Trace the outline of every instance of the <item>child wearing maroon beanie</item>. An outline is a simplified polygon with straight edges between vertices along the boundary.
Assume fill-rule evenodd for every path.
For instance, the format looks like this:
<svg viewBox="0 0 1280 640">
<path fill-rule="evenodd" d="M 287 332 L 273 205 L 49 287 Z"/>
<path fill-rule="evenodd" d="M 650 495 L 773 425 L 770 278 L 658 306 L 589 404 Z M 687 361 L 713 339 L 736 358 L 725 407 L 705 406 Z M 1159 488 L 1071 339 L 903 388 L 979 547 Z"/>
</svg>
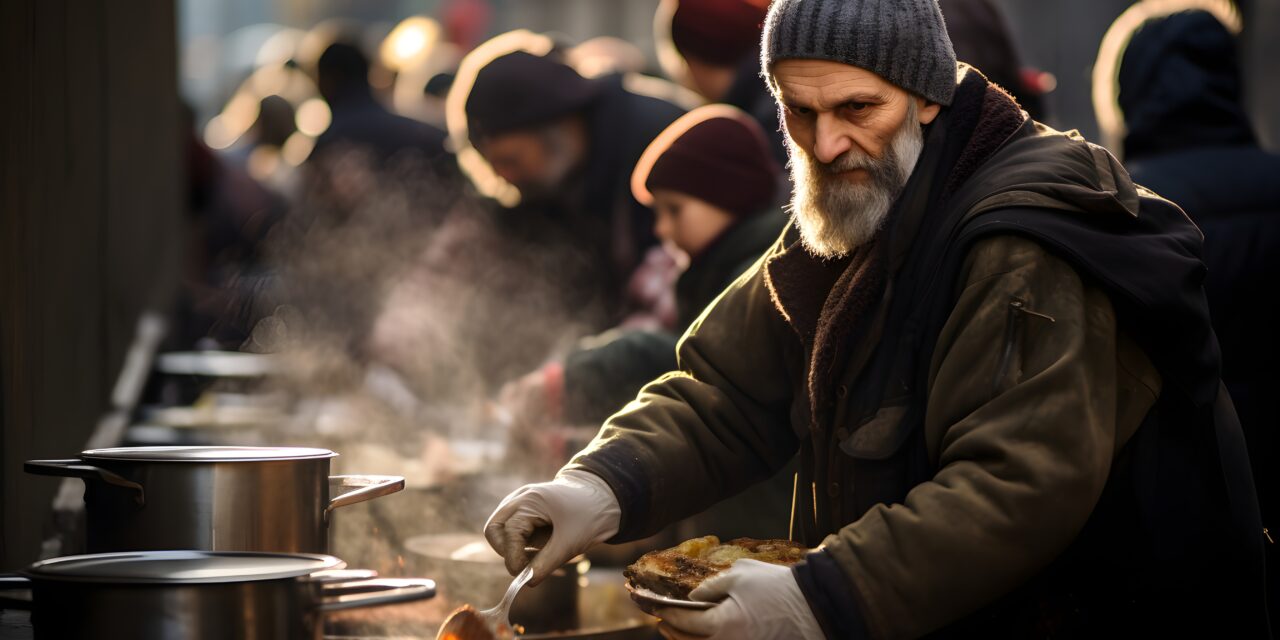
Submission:
<svg viewBox="0 0 1280 640">
<path fill-rule="evenodd" d="M 526 423 L 597 424 L 633 398 L 643 384 L 676 368 L 675 345 L 680 334 L 727 285 L 748 269 L 778 237 L 787 219 L 778 205 L 785 199 L 783 170 L 773 158 L 765 134 L 752 117 L 728 105 L 708 105 L 683 115 L 655 138 L 641 156 L 633 172 L 631 185 L 634 198 L 655 210 L 655 233 L 685 268 L 675 283 L 676 315 L 675 331 L 615 331 L 582 341 L 592 348 L 582 348 L 507 387 L 504 402 Z"/>
<path fill-rule="evenodd" d="M 741 110 L 725 105 L 710 105 L 695 110 L 676 120 L 653 141 L 642 155 L 632 175 L 632 193 L 638 201 L 655 209 L 655 235 L 693 259 L 701 254 L 742 218 L 751 216 L 774 204 L 779 192 L 781 169 L 771 156 L 765 135 L 756 122 Z M 696 310 L 684 309 L 681 316 L 700 311 L 701 305 Z"/>
</svg>

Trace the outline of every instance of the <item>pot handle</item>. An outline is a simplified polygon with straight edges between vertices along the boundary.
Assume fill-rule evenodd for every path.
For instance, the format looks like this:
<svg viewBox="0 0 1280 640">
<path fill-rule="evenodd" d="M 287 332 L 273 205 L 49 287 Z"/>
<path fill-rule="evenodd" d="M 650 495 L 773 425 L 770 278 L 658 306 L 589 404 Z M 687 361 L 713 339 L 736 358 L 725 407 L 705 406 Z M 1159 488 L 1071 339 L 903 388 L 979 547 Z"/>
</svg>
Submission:
<svg viewBox="0 0 1280 640">
<path fill-rule="evenodd" d="M 51 460 L 29 460 L 24 463 L 24 469 L 28 474 L 69 477 L 78 477 L 84 479 L 96 479 L 112 485 L 136 491 L 135 500 L 139 506 L 145 506 L 145 491 L 141 484 L 127 479 L 115 473 L 99 467 L 83 463 L 81 459 L 55 459 Z"/>
<path fill-rule="evenodd" d="M 436 583 L 429 579 L 404 579 L 378 578 L 367 580 L 361 580 L 324 585 L 323 590 L 325 595 L 317 609 L 322 612 L 328 612 L 430 599 L 436 594 Z"/>
<path fill-rule="evenodd" d="M 335 484 L 339 487 L 355 487 L 356 489 L 331 498 L 324 512 L 325 520 L 333 509 L 354 504 L 401 491 L 405 485 L 405 478 L 401 476 L 367 475 L 340 475 L 329 477 L 330 485 Z"/>
<path fill-rule="evenodd" d="M 28 578 L 17 574 L 8 573 L 0 574 L 0 590 L 11 590 L 30 589 L 32 584 Z M 0 609 L 33 610 L 33 602 L 30 600 L 0 596 Z"/>
<path fill-rule="evenodd" d="M 327 584 L 366 580 L 378 577 L 377 571 L 364 569 L 332 569 L 313 572 L 301 579 L 323 585 Z"/>
</svg>

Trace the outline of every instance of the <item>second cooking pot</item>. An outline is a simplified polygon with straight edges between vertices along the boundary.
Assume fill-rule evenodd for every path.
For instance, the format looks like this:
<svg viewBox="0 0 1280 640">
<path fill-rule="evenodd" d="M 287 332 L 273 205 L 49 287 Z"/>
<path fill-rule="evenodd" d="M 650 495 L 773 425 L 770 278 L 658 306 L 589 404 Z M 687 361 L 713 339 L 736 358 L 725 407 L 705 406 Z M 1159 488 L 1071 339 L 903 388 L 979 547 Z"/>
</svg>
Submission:
<svg viewBox="0 0 1280 640">
<path fill-rule="evenodd" d="M 60 557 L 36 563 L 17 576 L 0 576 L 0 588 L 31 588 L 32 601 L 1 603 L 6 608 L 31 608 L 36 640 L 75 638 L 162 640 L 181 638 L 187 640 L 317 640 L 322 637 L 325 612 L 426 599 L 434 596 L 434 582 L 426 579 L 375 579 L 370 572 L 333 570 L 343 565 L 336 557 L 314 554 L 280 554 L 237 552 L 155 551 Z"/>
<path fill-rule="evenodd" d="M 403 477 L 363 475 L 329 476 L 330 461 L 337 453 L 317 448 L 204 446 L 200 447 L 126 447 L 83 451 L 78 459 L 26 461 L 25 470 L 30 473 L 84 478 L 88 552 L 178 549 L 326 553 L 328 546 L 328 519 L 332 509 L 400 491 L 404 485 Z"/>
</svg>

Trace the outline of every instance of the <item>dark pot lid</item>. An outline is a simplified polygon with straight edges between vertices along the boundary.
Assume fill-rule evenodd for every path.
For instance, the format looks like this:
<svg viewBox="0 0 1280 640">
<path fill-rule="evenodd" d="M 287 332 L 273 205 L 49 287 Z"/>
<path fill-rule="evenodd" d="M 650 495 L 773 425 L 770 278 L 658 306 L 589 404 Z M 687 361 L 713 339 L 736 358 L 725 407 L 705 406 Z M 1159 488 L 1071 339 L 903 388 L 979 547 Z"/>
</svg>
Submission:
<svg viewBox="0 0 1280 640">
<path fill-rule="evenodd" d="M 295 447 L 194 446 L 145 446 L 141 447 L 125 447 L 87 450 L 80 454 L 81 459 L 92 460 L 154 462 L 240 462 L 254 461 L 320 459 L 333 457 L 339 454 L 326 449 Z"/>
<path fill-rule="evenodd" d="M 300 577 L 322 570 L 342 568 L 346 563 L 335 557 L 326 555 L 247 552 L 183 551 L 154 551 L 122 552 L 60 557 L 37 562 L 22 573 L 32 578 L 62 581 L 125 584 L 202 584 L 274 580 Z"/>
</svg>

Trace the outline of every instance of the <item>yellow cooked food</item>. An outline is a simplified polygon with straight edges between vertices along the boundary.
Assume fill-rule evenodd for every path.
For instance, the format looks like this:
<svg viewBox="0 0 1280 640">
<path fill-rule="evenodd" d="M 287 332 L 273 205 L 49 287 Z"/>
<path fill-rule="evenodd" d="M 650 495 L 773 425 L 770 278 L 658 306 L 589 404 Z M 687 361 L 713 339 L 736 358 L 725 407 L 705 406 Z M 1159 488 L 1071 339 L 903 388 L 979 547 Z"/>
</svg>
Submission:
<svg viewBox="0 0 1280 640">
<path fill-rule="evenodd" d="M 739 538 L 723 543 L 715 536 L 706 536 L 685 541 L 673 548 L 646 553 L 625 570 L 624 574 L 633 586 L 647 589 L 660 595 L 689 600 L 689 593 L 706 579 L 728 568 L 737 560 L 745 558 L 782 565 L 792 565 L 802 560 L 807 549 L 799 544 L 788 540 Z"/>
</svg>

